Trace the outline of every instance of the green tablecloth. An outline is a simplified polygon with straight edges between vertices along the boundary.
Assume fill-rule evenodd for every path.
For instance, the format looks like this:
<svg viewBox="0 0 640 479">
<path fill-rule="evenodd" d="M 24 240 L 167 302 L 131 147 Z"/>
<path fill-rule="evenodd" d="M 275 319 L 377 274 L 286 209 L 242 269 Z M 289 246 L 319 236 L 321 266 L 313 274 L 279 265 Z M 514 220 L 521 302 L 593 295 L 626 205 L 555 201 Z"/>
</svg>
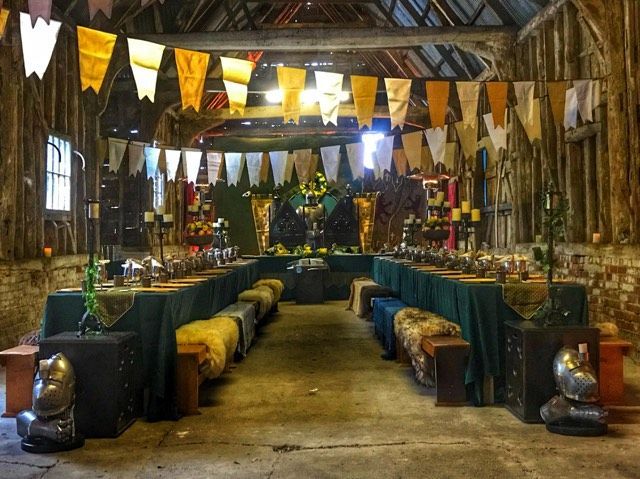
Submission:
<svg viewBox="0 0 640 479">
<path fill-rule="evenodd" d="M 176 351 L 175 329 L 182 325 L 197 319 L 206 319 L 230 304 L 236 301 L 238 293 L 257 280 L 257 263 L 252 261 L 247 265 L 236 268 L 228 273 L 171 293 L 136 293 L 133 307 L 109 330 L 116 331 L 134 331 L 139 335 L 141 342 L 144 385 L 149 391 L 148 401 L 146 405 L 148 420 L 177 419 L 177 412 L 175 399 Z M 41 327 L 41 334 L 44 338 L 66 331 L 76 331 L 78 324 L 85 310 L 81 294 L 61 292 L 48 295 Z"/>
<path fill-rule="evenodd" d="M 463 338 L 471 344 L 471 350 L 466 375 L 466 382 L 470 387 L 475 405 L 480 405 L 484 403 L 482 384 L 485 376 L 493 376 L 496 387 L 496 397 L 499 401 L 503 393 L 501 386 L 504 380 L 504 321 L 523 319 L 503 301 L 502 286 L 495 284 L 469 284 L 410 268 L 405 264 L 385 258 L 375 258 L 373 266 L 373 279 L 380 284 L 390 287 L 408 305 L 434 312 L 461 326 Z M 581 285 L 573 284 L 557 285 L 560 304 L 571 312 L 568 321 L 572 324 L 588 325 L 588 312 L 585 288 Z"/>
</svg>

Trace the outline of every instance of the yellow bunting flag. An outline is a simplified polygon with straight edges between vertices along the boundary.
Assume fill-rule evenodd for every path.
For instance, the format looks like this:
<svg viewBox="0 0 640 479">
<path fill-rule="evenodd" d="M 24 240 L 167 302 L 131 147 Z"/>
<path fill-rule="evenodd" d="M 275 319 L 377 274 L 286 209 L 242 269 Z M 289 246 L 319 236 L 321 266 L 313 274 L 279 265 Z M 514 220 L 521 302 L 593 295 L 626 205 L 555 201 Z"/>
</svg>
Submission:
<svg viewBox="0 0 640 479">
<path fill-rule="evenodd" d="M 244 115 L 248 90 L 247 86 L 250 80 L 252 72 L 255 66 L 255 62 L 234 58 L 224 57 L 220 57 L 223 73 L 223 80 L 229 101 L 230 115 L 237 111 L 240 115 Z"/>
<path fill-rule="evenodd" d="M 421 158 L 422 154 L 421 150 L 422 144 L 423 133 L 420 129 L 419 131 L 401 135 L 402 143 L 411 172 L 416 169 L 420 169 L 421 165 Z"/>
<path fill-rule="evenodd" d="M 408 170 L 407 159 L 404 149 L 394 149 L 392 155 L 393 160 L 395 167 L 397 176 L 405 176 Z"/>
<path fill-rule="evenodd" d="M 448 81 L 426 81 L 426 94 L 431 122 L 431 128 L 440 128 L 444 127 L 448 105 L 450 86 Z"/>
<path fill-rule="evenodd" d="M 403 129 L 407 112 L 411 87 L 411 79 L 407 79 L 385 78 L 385 84 L 387 93 L 391 124 L 391 131 L 397 126 L 401 129 Z"/>
<path fill-rule="evenodd" d="M 77 32 L 79 55 L 79 66 L 82 91 L 92 88 L 96 94 L 100 92 L 101 87 L 112 56 L 113 50 L 117 39 L 117 35 L 78 26 Z"/>
<path fill-rule="evenodd" d="M 462 152 L 464 157 L 468 160 L 475 160 L 476 156 L 478 140 L 477 139 L 477 123 L 474 125 L 465 125 L 463 121 L 454 123 L 454 125 L 459 139 Z"/>
<path fill-rule="evenodd" d="M 199 111 L 203 94 L 209 60 L 209 54 L 200 52 L 175 48 L 175 57 L 181 94 L 182 104 L 182 109 L 186 109 L 191 105 L 197 113 Z"/>
<path fill-rule="evenodd" d="M 277 73 L 279 87 L 282 93 L 282 103 L 283 117 L 285 123 L 291 120 L 298 125 L 300 115 L 301 103 L 301 97 L 305 86 L 306 74 L 306 70 L 302 69 L 278 66 Z"/>
<path fill-rule="evenodd" d="M 166 46 L 146 41 L 128 38 L 128 42 L 130 63 L 138 92 L 138 96 L 141 101 L 146 95 L 152 103 L 154 101 L 158 71 L 162 58 L 165 47 Z"/>
<path fill-rule="evenodd" d="M 322 120 L 325 126 L 330 122 L 337 126 L 340 97 L 342 90 L 343 78 L 343 74 L 329 72 L 315 71 L 316 88 L 320 96 L 319 103 Z"/>
<path fill-rule="evenodd" d="M 433 171 L 434 165 L 432 155 L 428 145 L 421 147 L 421 170 L 424 172 L 429 171 Z"/>
<path fill-rule="evenodd" d="M 1 8 L 3 9 L 0 9 L 0 39 L 2 39 L 4 35 L 8 21 L 10 10 L 5 8 Z"/>
<path fill-rule="evenodd" d="M 508 86 L 508 82 L 487 82 L 485 84 L 488 98 L 491 108 L 493 119 L 493 123 L 497 129 L 499 127 L 504 128 L 505 124 L 505 111 L 507 104 Z"/>
<path fill-rule="evenodd" d="M 376 77 L 352 75 L 350 76 L 353 99 L 359 128 L 367 126 L 370 130 L 372 127 L 372 121 L 375 108 L 378 78 Z"/>
<path fill-rule="evenodd" d="M 533 122 L 533 107 L 535 86 L 535 82 L 531 81 L 524 81 L 522 82 L 515 82 L 513 83 L 517 101 L 516 109 L 516 113 L 521 122 L 525 127 Z"/>
<path fill-rule="evenodd" d="M 454 171 L 456 155 L 457 153 L 457 143 L 446 143 L 445 147 L 444 160 L 443 162 L 448 171 Z"/>
<path fill-rule="evenodd" d="M 480 82 L 456 82 L 457 91 L 461 108 L 462 116 L 465 126 L 473 126 L 477 125 L 477 113 L 480 90 Z"/>
<path fill-rule="evenodd" d="M 552 109 L 554 123 L 559 126 L 563 124 L 564 120 L 565 108 L 566 82 L 563 81 L 546 82 L 547 93 Z"/>
</svg>

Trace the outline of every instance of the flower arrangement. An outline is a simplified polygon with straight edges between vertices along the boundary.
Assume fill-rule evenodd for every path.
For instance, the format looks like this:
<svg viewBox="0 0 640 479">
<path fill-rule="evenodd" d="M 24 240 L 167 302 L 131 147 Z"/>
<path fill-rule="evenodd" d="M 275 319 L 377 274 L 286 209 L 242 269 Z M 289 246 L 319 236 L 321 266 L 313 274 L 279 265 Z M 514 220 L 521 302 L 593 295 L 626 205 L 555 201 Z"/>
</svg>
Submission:
<svg viewBox="0 0 640 479">
<path fill-rule="evenodd" d="M 198 220 L 190 222 L 186 225 L 186 229 L 185 236 L 191 237 L 198 236 L 207 236 L 213 234 L 213 227 L 211 223 L 207 221 Z"/>
<path fill-rule="evenodd" d="M 328 185 L 326 178 L 321 172 L 316 172 L 314 178 L 310 182 L 301 184 L 300 187 L 300 191 L 303 196 L 307 194 L 310 191 L 314 191 L 313 192 L 317 198 L 321 198 L 327 191 Z"/>
<path fill-rule="evenodd" d="M 275 256 L 291 254 L 289 250 L 281 243 L 278 243 L 265 250 L 265 255 Z"/>
</svg>

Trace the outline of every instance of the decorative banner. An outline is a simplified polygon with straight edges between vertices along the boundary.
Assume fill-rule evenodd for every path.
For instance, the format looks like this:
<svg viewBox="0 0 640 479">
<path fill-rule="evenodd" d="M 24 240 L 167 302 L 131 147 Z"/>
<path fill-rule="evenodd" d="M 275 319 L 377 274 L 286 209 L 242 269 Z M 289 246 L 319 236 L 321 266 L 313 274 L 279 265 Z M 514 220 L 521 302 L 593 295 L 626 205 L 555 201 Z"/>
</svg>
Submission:
<svg viewBox="0 0 640 479">
<path fill-rule="evenodd" d="M 577 94 L 575 88 L 571 88 L 565 92 L 565 101 L 564 122 L 564 126 L 565 130 L 569 130 L 571 128 L 576 128 L 577 125 L 578 111 Z"/>
<path fill-rule="evenodd" d="M 446 143 L 445 147 L 444 162 L 443 162 L 446 168 L 451 171 L 454 170 L 456 154 L 457 152 L 457 143 Z"/>
<path fill-rule="evenodd" d="M 347 144 L 346 149 L 349 163 L 352 174 L 354 180 L 358 178 L 364 178 L 364 165 L 365 147 L 364 143 L 360 142 L 359 143 Z"/>
<path fill-rule="evenodd" d="M 361 250 L 364 253 L 369 253 L 373 251 L 373 233 L 375 222 L 375 214 L 377 199 L 377 194 L 367 194 L 355 198 L 358 213 L 359 231 L 359 235 Z"/>
<path fill-rule="evenodd" d="M 38 19 L 32 27 L 30 14 L 20 12 L 20 30 L 25 72 L 28 78 L 34 71 L 38 77 L 42 79 L 51 59 L 51 57 L 57 41 L 57 38 L 61 25 L 59 21 L 51 20 L 48 25 L 43 19 Z"/>
<path fill-rule="evenodd" d="M 518 117 L 523 125 L 523 126 L 533 124 L 533 106 L 535 85 L 535 81 L 526 81 L 522 82 L 513 82 L 517 101 L 517 104 L 515 109 Z"/>
<path fill-rule="evenodd" d="M 249 180 L 250 186 L 258 186 L 260 181 L 260 170 L 262 162 L 262 152 L 251 152 L 246 154 L 246 162 Z"/>
<path fill-rule="evenodd" d="M 142 166 L 143 168 L 145 158 L 144 153 L 144 147 L 148 145 L 144 143 L 132 141 L 130 142 L 128 147 L 129 153 L 129 175 L 135 177 L 137 173 L 142 171 Z"/>
<path fill-rule="evenodd" d="M 353 99 L 359 128 L 367 127 L 371 129 L 376 100 L 378 77 L 351 75 L 350 77 Z"/>
<path fill-rule="evenodd" d="M 264 254 L 265 250 L 269 247 L 269 231 L 270 209 L 272 205 L 272 198 L 262 198 L 257 195 L 252 195 L 251 200 L 252 214 L 256 233 L 256 237 L 260 255 Z"/>
<path fill-rule="evenodd" d="M 247 86 L 250 80 L 252 72 L 255 66 L 255 62 L 234 58 L 224 57 L 220 57 L 221 64 L 223 71 L 223 80 L 229 101 L 230 115 L 237 111 L 240 115 L 244 115 L 248 90 Z"/>
<path fill-rule="evenodd" d="M 161 149 L 159 148 L 148 146 L 144 146 L 144 152 L 146 167 L 147 179 L 154 179 L 158 166 Z"/>
<path fill-rule="evenodd" d="M 183 111 L 191 105 L 197 113 L 200 109 L 205 83 L 209 60 L 209 54 L 200 52 L 175 48 L 175 58 L 179 82 Z"/>
<path fill-rule="evenodd" d="M 447 139 L 448 124 L 443 128 L 433 128 L 425 130 L 426 139 L 432 155 L 434 167 L 439 163 L 445 163 L 445 150 Z"/>
<path fill-rule="evenodd" d="M 562 125 L 564 121 L 565 113 L 566 85 L 566 81 L 559 81 L 555 82 L 546 82 L 547 92 L 551 106 L 554 121 L 557 126 Z"/>
<path fill-rule="evenodd" d="M 592 80 L 574 80 L 573 83 L 576 93 L 578 110 L 583 121 L 584 122 L 593 122 L 592 112 L 593 108 L 593 84 Z"/>
<path fill-rule="evenodd" d="M 237 153 L 235 152 L 231 153 L 225 152 L 225 161 L 227 177 L 227 183 L 229 186 L 233 185 L 237 185 L 240 181 L 244 167 L 245 161 L 245 155 L 242 153 Z"/>
<path fill-rule="evenodd" d="M 269 153 L 270 161 L 274 179 L 274 183 L 277 187 L 277 185 L 284 185 L 285 179 L 285 173 L 287 161 L 288 151 L 273 151 Z"/>
<path fill-rule="evenodd" d="M 287 183 L 291 182 L 292 180 L 293 171 L 294 167 L 294 156 L 296 155 L 291 154 L 287 154 L 286 159 L 284 174 L 284 178 Z"/>
<path fill-rule="evenodd" d="M 396 171 L 397 176 L 406 176 L 408 172 L 408 163 L 404 149 L 396 149 L 392 151 L 392 156 Z"/>
<path fill-rule="evenodd" d="M 444 128 L 446 116 L 448 106 L 450 87 L 449 82 L 445 81 L 426 81 L 426 96 L 428 104 L 432 128 Z"/>
<path fill-rule="evenodd" d="M 502 127 L 504 130 L 505 122 L 505 111 L 507 106 L 508 82 L 487 82 L 485 85 L 489 102 L 490 104 L 493 117 L 493 123 L 496 127 Z"/>
<path fill-rule="evenodd" d="M 283 118 L 285 123 L 291 120 L 298 125 L 301 105 L 301 96 L 305 86 L 306 70 L 302 69 L 278 66 L 277 73 L 279 88 L 282 93 L 282 102 Z"/>
<path fill-rule="evenodd" d="M 141 101 L 146 95 L 152 103 L 154 101 L 158 71 L 162 58 L 165 46 L 147 41 L 127 38 L 129 51 L 130 63 L 138 92 L 138 96 Z"/>
<path fill-rule="evenodd" d="M 473 160 L 476 158 L 478 140 L 477 139 L 477 125 L 465 125 L 463 121 L 454 123 L 454 124 L 460 143 L 464 159 Z"/>
<path fill-rule="evenodd" d="M 299 150 L 294 150 L 293 155 L 294 162 L 299 184 L 308 183 L 311 179 L 314 172 L 310 172 L 311 160 L 311 149 L 301 149 Z"/>
<path fill-rule="evenodd" d="M 480 82 L 456 82 L 456 84 L 464 125 L 468 127 L 477 125 L 477 114 L 480 91 Z"/>
<path fill-rule="evenodd" d="M 407 79 L 385 78 L 385 84 L 387 93 L 391 124 L 390 130 L 393 130 L 397 125 L 401 129 L 403 129 L 407 112 L 411 86 L 411 79 Z"/>
<path fill-rule="evenodd" d="M 183 168 L 186 168 L 187 183 L 192 183 L 196 186 L 202 157 L 202 151 L 199 149 L 186 148 L 182 148 Z"/>
<path fill-rule="evenodd" d="M 375 157 L 375 160 L 378 166 L 379 171 L 379 175 L 382 177 L 385 171 L 391 172 L 392 157 L 393 153 L 394 136 L 386 136 L 377 142 L 377 149 Z"/>
<path fill-rule="evenodd" d="M 422 154 L 421 150 L 422 144 L 423 133 L 420 129 L 419 131 L 401 135 L 402 142 L 409 166 L 411 171 L 421 168 L 421 158 Z"/>
<path fill-rule="evenodd" d="M 113 0 L 88 0 L 89 14 L 90 21 L 92 21 L 94 17 L 98 11 L 102 11 L 106 18 L 111 19 L 113 3 Z"/>
<path fill-rule="evenodd" d="M 109 160 L 109 172 L 118 172 L 119 169 L 124 156 L 124 154 L 128 144 L 128 141 L 114 138 L 108 138 Z"/>
<path fill-rule="evenodd" d="M 338 113 L 343 81 L 343 74 L 327 72 L 315 71 L 316 89 L 320 95 L 319 99 L 319 103 L 323 124 L 326 125 L 330 122 L 337 126 L 338 122 Z"/>
<path fill-rule="evenodd" d="M 100 90 L 111 59 L 117 36 L 109 33 L 78 26 L 77 31 L 79 58 L 79 67 L 82 91 L 92 88 L 97 95 Z"/>
<path fill-rule="evenodd" d="M 180 160 L 181 152 L 180 150 L 164 149 L 167 172 L 167 181 L 175 181 L 178 168 Z"/>
<path fill-rule="evenodd" d="M 507 140 L 506 129 L 502 126 L 494 125 L 494 117 L 492 113 L 483 115 L 483 117 L 490 137 L 497 152 L 501 149 L 506 150 L 507 148 Z M 506 110 L 502 117 L 506 117 Z"/>
<path fill-rule="evenodd" d="M 222 164 L 223 153 L 215 151 L 206 151 L 207 171 L 208 183 L 215 186 L 219 178 L 221 164 Z"/>
<path fill-rule="evenodd" d="M 28 0 L 28 8 L 32 26 L 33 24 L 34 26 L 38 18 L 42 18 L 48 25 L 51 18 L 52 0 Z"/>
<path fill-rule="evenodd" d="M 320 148 L 321 155 L 327 181 L 334 182 L 338 182 L 338 173 L 340 161 L 340 145 L 333 146 L 329 146 Z"/>
<path fill-rule="evenodd" d="M 9 9 L 1 8 L 0 11 L 0 39 L 2 39 L 4 35 L 8 21 L 10 11 Z"/>
</svg>

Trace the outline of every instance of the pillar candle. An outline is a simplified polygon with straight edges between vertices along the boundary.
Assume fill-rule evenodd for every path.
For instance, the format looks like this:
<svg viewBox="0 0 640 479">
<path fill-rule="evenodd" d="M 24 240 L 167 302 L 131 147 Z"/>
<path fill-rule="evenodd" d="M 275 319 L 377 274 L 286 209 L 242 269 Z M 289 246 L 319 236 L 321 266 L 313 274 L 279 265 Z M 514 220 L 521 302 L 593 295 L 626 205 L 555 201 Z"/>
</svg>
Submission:
<svg viewBox="0 0 640 479">
<path fill-rule="evenodd" d="M 471 210 L 469 201 L 462 201 L 461 204 L 461 212 L 464 214 L 466 214 L 470 213 Z"/>
<path fill-rule="evenodd" d="M 164 214 L 165 209 L 164 205 L 159 205 L 161 206 L 156 207 L 155 212 L 156 214 L 160 215 Z"/>
<path fill-rule="evenodd" d="M 43 253 L 44 257 L 48 258 L 52 257 L 52 248 L 50 247 L 45 246 L 43 249 Z"/>
<path fill-rule="evenodd" d="M 450 208 L 450 202 L 446 201 L 445 201 L 443 205 L 444 205 L 445 208 Z"/>
<path fill-rule="evenodd" d="M 600 243 L 601 239 L 601 234 L 596 232 L 597 233 L 593 233 L 592 242 L 598 244 L 596 243 Z"/>
<path fill-rule="evenodd" d="M 225 228 L 228 228 L 229 226 L 229 221 L 227 220 L 225 220 L 224 223 Z"/>
<path fill-rule="evenodd" d="M 457 222 L 461 221 L 461 209 L 459 208 L 453 208 L 452 211 L 452 221 Z"/>
<path fill-rule="evenodd" d="M 535 242 L 537 243 L 541 243 L 542 241 L 542 235 L 538 234 L 536 235 L 535 236 Z"/>
<path fill-rule="evenodd" d="M 218 218 L 218 223 L 223 224 L 224 222 L 224 218 Z"/>
<path fill-rule="evenodd" d="M 155 220 L 155 213 L 152 211 L 145 211 L 144 215 L 144 219 L 145 223 L 153 223 Z"/>
<path fill-rule="evenodd" d="M 428 206 L 435 206 L 435 201 L 437 201 L 433 198 L 429 198 L 431 199 L 428 199 Z"/>
<path fill-rule="evenodd" d="M 472 209 L 471 212 L 471 221 L 474 222 L 480 222 L 481 220 L 481 216 L 480 209 Z"/>
<path fill-rule="evenodd" d="M 438 204 L 442 204 L 444 200 L 444 191 L 438 191 L 436 195 L 436 203 Z"/>
<path fill-rule="evenodd" d="M 100 217 L 100 204 L 97 202 L 92 202 L 88 203 L 88 218 L 91 219 L 99 219 Z"/>
<path fill-rule="evenodd" d="M 415 218 L 415 214 L 410 214 L 409 216 L 409 220 L 414 220 Z"/>
<path fill-rule="evenodd" d="M 203 210 L 205 211 L 209 211 L 211 209 L 211 205 L 209 204 L 204 204 L 203 206 Z"/>
<path fill-rule="evenodd" d="M 163 222 L 166 223 L 173 223 L 173 214 L 164 214 L 163 217 Z"/>
<path fill-rule="evenodd" d="M 422 224 L 422 219 L 418 218 L 415 221 L 415 223 L 419 225 Z"/>
</svg>

